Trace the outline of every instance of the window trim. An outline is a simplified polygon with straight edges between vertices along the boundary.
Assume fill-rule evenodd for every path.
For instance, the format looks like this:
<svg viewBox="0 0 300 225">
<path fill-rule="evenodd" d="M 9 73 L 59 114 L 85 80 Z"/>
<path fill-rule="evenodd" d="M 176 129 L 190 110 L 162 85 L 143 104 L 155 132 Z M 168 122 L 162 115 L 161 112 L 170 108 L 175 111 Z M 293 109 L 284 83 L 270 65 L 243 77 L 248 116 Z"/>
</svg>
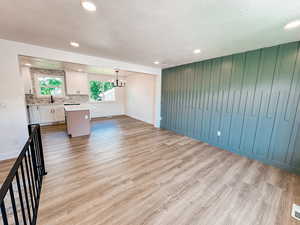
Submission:
<svg viewBox="0 0 300 225">
<path fill-rule="evenodd" d="M 65 78 L 64 76 L 60 75 L 55 75 L 39 73 L 35 73 L 34 76 L 35 88 L 36 96 L 39 98 L 48 98 L 52 95 L 42 95 L 40 91 L 40 87 L 38 78 L 43 77 L 59 78 L 62 79 L 62 94 L 58 96 L 54 96 L 52 97 L 59 98 L 65 98 L 66 96 Z"/>
</svg>

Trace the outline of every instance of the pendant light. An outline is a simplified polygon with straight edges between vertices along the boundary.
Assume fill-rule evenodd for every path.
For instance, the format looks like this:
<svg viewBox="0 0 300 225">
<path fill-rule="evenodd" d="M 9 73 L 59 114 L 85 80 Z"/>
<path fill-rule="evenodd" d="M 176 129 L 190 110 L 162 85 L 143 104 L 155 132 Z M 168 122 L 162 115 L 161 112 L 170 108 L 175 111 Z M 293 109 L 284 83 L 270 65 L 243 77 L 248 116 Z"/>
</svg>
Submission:
<svg viewBox="0 0 300 225">
<path fill-rule="evenodd" d="M 121 80 L 120 81 L 118 76 L 119 70 L 117 69 L 115 70 L 116 74 L 116 78 L 115 81 L 112 82 L 113 87 L 125 87 L 125 82 Z"/>
</svg>

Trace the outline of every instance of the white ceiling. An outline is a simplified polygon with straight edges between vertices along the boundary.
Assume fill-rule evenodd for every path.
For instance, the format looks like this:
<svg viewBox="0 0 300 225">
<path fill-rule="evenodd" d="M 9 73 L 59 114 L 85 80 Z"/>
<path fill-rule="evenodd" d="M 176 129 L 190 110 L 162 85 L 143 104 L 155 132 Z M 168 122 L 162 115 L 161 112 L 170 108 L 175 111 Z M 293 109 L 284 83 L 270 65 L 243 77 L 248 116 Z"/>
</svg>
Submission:
<svg viewBox="0 0 300 225">
<path fill-rule="evenodd" d="M 54 48 L 130 62 L 148 66 L 167 67 L 244 51 L 299 40 L 300 36 L 300 28 L 288 31 L 283 30 L 283 26 L 291 20 L 300 19 L 300 0 L 158 0 L 154 1 L 144 0 L 125 0 L 113 1 L 95 0 L 98 9 L 94 13 L 83 10 L 80 5 L 80 0 L 2 0 L 0 10 L 0 38 L 18 41 Z M 68 45 L 70 41 L 80 42 L 80 48 L 73 48 Z M 193 55 L 193 49 L 199 48 L 203 51 L 198 55 Z M 163 63 L 159 65 L 152 65 L 157 60 Z"/>
</svg>

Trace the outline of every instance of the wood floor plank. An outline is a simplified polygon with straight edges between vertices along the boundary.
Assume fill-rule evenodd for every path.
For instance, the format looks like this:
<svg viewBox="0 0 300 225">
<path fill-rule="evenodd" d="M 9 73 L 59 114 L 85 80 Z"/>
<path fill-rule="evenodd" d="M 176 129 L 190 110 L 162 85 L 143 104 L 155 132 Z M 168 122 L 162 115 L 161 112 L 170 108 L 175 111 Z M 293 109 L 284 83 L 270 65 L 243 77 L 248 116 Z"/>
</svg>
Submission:
<svg viewBox="0 0 300 225">
<path fill-rule="evenodd" d="M 0 188 L 1 186 L 1 185 L 5 180 L 8 175 L 9 172 L 13 165 L 16 160 L 16 158 L 11 159 L 5 160 L 0 161 Z"/>
<path fill-rule="evenodd" d="M 48 173 L 44 181 L 37 224 L 42 225 L 183 225 L 295 225 L 300 223 L 290 217 L 291 203 L 300 203 L 300 177 L 276 168 L 228 152 L 170 131 L 157 129 L 150 125 L 125 116 L 108 119 L 104 119 L 93 121 L 92 135 L 88 137 L 69 138 L 66 134 L 64 125 L 43 127 L 42 132 L 46 165 Z"/>
</svg>

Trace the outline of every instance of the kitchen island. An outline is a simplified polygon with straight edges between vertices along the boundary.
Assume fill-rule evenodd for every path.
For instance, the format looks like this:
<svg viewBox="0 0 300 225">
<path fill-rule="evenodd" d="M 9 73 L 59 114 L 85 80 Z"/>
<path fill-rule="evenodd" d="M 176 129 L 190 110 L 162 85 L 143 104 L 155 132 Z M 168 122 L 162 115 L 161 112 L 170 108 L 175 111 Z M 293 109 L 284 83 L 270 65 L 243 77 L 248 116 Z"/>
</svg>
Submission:
<svg viewBox="0 0 300 225">
<path fill-rule="evenodd" d="M 70 137 L 75 137 L 89 135 L 91 130 L 90 119 L 90 110 L 89 106 L 85 105 L 69 105 L 64 107 L 66 120 L 67 130 L 68 135 L 72 136 Z"/>
</svg>

